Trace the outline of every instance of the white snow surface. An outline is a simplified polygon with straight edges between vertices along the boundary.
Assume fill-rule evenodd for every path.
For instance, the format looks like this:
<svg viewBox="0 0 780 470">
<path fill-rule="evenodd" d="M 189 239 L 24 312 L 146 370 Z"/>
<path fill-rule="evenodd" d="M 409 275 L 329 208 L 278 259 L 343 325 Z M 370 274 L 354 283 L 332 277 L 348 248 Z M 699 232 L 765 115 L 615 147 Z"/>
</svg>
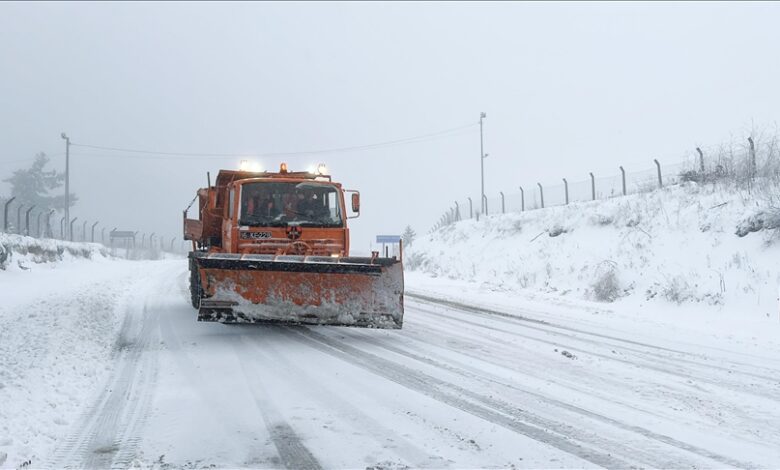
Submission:
<svg viewBox="0 0 780 470">
<path fill-rule="evenodd" d="M 0 272 L 0 468 L 424 468 L 777 468 L 780 454 L 780 324 L 766 321 L 741 322 L 731 314 L 714 317 L 697 303 L 669 312 L 664 303 L 652 302 L 641 307 L 624 302 L 605 304 L 549 291 L 501 289 L 491 283 L 407 273 L 403 330 L 387 330 L 310 326 L 231 325 L 195 322 L 196 312 L 188 303 L 186 260 L 126 261 L 97 258 L 65 261 Z"/>
<path fill-rule="evenodd" d="M 40 263 L 40 254 L 15 254 L 14 260 L 5 271 L 0 271 L 0 455 L 5 454 L 5 467 L 13 468 L 30 459 L 37 459 L 63 436 L 88 397 L 110 372 L 112 349 L 117 340 L 117 332 L 127 295 L 127 286 L 142 276 L 145 268 L 142 264 L 113 261 L 98 255 L 90 259 L 77 257 L 65 251 L 58 262 Z M 101 251 L 90 246 L 71 244 L 75 251 L 95 254 Z"/>
<path fill-rule="evenodd" d="M 437 277 L 469 281 L 495 290 L 517 292 L 526 297 L 543 293 L 565 298 L 612 301 L 625 307 L 659 306 L 671 312 L 706 311 L 713 317 L 732 315 L 746 321 L 779 321 L 778 288 L 780 284 L 780 240 L 774 232 L 765 230 L 739 237 L 735 233 L 764 203 L 760 197 L 732 189 L 688 183 L 646 193 L 517 213 L 502 214 L 461 221 L 419 238 L 407 249 L 406 267 Z"/>
<path fill-rule="evenodd" d="M 88 243 L 72 242 L 54 239 L 36 238 L 14 234 L 0 233 L 0 270 L 27 270 L 34 264 L 58 262 L 81 258 L 91 259 L 109 257 L 108 249 L 99 243 Z"/>
</svg>

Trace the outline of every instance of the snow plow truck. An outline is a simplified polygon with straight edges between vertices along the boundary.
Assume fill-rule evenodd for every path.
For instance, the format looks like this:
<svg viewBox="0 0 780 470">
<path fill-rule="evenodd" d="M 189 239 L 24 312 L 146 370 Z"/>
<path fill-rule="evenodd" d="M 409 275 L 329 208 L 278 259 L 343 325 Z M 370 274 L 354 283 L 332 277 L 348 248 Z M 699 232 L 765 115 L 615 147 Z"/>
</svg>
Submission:
<svg viewBox="0 0 780 470">
<path fill-rule="evenodd" d="M 375 251 L 368 257 L 350 257 L 347 219 L 360 216 L 360 192 L 344 190 L 341 184 L 333 181 L 323 164 L 315 170 L 291 172 L 283 162 L 278 172 L 254 171 L 243 163 L 241 170 L 219 170 L 214 186 L 208 177 L 208 187 L 200 189 L 184 213 L 184 239 L 193 242 L 189 256 L 191 305 L 198 310 L 198 320 L 228 323 L 282 323 L 332 325 L 400 329 L 403 322 L 403 277 L 402 256 L 382 257 Z M 197 200 L 198 219 L 188 219 L 188 212 Z M 344 193 L 350 193 L 352 216 L 348 216 Z"/>
</svg>

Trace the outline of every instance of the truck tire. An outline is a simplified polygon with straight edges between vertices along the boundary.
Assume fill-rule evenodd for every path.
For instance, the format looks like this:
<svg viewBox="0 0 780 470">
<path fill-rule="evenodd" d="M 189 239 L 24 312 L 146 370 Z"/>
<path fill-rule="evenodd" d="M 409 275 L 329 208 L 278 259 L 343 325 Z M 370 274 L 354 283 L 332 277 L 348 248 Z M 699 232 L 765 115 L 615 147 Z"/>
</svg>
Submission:
<svg viewBox="0 0 780 470">
<path fill-rule="evenodd" d="M 201 284 L 197 266 L 195 262 L 191 258 L 190 263 L 190 287 L 191 301 L 193 308 L 198 309 L 200 308 L 200 302 L 203 297 L 203 292 Z"/>
</svg>

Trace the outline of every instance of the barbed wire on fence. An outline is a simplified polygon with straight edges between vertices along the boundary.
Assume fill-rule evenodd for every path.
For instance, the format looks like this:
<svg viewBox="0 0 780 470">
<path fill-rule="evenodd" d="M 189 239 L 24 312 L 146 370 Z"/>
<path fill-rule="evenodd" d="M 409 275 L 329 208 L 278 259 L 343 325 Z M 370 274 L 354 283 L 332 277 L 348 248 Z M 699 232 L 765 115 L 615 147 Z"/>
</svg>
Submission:
<svg viewBox="0 0 780 470">
<path fill-rule="evenodd" d="M 590 173 L 583 178 L 563 178 L 552 184 L 535 183 L 519 185 L 511 191 L 500 191 L 498 196 L 486 197 L 486 214 L 481 214 L 479 197 L 460 199 L 442 215 L 430 230 L 432 232 L 458 221 L 471 218 L 478 219 L 485 215 L 537 210 L 579 202 L 605 199 L 649 192 L 663 187 L 676 185 L 688 181 L 699 182 L 727 182 L 749 191 L 756 185 L 756 178 L 760 176 L 775 182 L 780 181 L 780 146 L 776 135 L 768 139 L 748 138 L 744 145 L 731 144 L 718 146 L 707 151 L 697 148 L 683 160 L 669 164 L 663 164 L 658 160 L 653 160 L 654 167 L 633 171 L 618 165 L 618 173 L 606 176 Z"/>
</svg>

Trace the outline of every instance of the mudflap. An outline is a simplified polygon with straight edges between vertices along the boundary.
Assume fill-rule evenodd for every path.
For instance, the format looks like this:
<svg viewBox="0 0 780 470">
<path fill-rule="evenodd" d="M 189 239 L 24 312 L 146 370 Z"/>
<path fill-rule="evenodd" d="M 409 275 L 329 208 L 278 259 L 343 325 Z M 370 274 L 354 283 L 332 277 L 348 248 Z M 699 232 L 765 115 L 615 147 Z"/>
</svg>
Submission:
<svg viewBox="0 0 780 470">
<path fill-rule="evenodd" d="M 199 303 L 198 320 L 228 323 L 275 323 L 333 325 L 393 329 L 401 329 L 403 322 L 403 269 L 401 261 L 394 258 L 241 255 L 194 252 L 189 256 L 197 267 L 203 297 Z"/>
</svg>

